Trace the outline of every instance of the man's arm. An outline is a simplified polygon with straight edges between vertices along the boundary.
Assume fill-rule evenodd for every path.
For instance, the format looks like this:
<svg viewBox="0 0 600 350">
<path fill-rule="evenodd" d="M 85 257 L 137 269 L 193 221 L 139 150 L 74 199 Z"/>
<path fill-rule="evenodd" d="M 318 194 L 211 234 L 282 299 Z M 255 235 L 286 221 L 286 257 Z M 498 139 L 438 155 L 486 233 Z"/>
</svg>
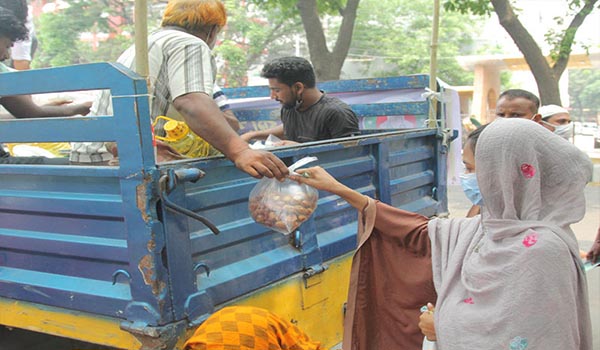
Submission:
<svg viewBox="0 0 600 350">
<path fill-rule="evenodd" d="M 277 137 L 282 140 L 284 139 L 284 129 L 283 124 L 271 128 L 263 130 L 250 131 L 242 135 L 241 134 L 242 139 L 248 142 L 251 140 L 264 140 L 271 134 Z"/>
<path fill-rule="evenodd" d="M 232 129 L 237 132 L 240 128 L 240 124 L 239 121 L 235 115 L 232 110 L 228 109 L 222 111 L 225 119 Z"/>
<path fill-rule="evenodd" d="M 219 108 L 223 113 L 224 117 L 230 126 L 237 132 L 240 128 L 239 121 L 233 112 L 230 107 L 227 96 L 223 92 L 219 86 L 215 82 L 213 90 L 213 98 L 215 102 Z"/>
<path fill-rule="evenodd" d="M 18 95 L 16 96 L 7 96 L 0 98 L 0 104 L 4 106 L 15 118 L 36 118 L 53 117 L 70 116 L 79 114 L 84 115 L 88 114 L 91 106 L 91 102 L 79 104 L 46 105 L 37 105 L 32 99 L 31 95 Z"/>
<path fill-rule="evenodd" d="M 177 97 L 174 101 L 174 106 L 183 117 L 192 131 L 203 138 L 235 163 L 236 167 L 254 177 L 260 178 L 264 176 L 282 179 L 288 174 L 288 169 L 281 160 L 269 152 L 251 150 L 248 145 L 225 121 L 219 108 L 211 97 L 203 93 L 190 93 Z"/>
</svg>

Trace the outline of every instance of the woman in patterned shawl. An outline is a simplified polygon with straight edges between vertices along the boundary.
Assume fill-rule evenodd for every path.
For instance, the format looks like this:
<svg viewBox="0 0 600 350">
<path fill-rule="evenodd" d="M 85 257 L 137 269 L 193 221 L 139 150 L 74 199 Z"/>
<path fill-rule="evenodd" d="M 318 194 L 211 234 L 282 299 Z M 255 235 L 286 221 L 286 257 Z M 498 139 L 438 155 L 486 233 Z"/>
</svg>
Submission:
<svg viewBox="0 0 600 350">
<path fill-rule="evenodd" d="M 368 332 L 356 324 L 374 314 L 386 315 L 382 310 L 403 309 L 402 300 L 392 298 L 398 291 L 386 289 L 392 279 L 409 277 L 394 275 L 394 268 L 389 275 L 374 278 L 368 275 L 381 258 L 377 255 L 393 254 L 393 250 L 410 250 L 414 256 L 431 255 L 433 279 L 437 296 L 434 315 L 438 349 L 564 350 L 569 349 L 592 350 L 591 329 L 586 280 L 579 255 L 578 244 L 570 226 L 582 219 L 585 213 L 584 187 L 591 178 L 592 164 L 588 157 L 574 146 L 535 123 L 521 119 L 499 119 L 488 126 L 480 136 L 475 156 L 477 178 L 483 199 L 482 214 L 473 218 L 431 219 L 394 208 L 357 193 L 337 181 L 321 168 L 310 168 L 300 172 L 308 172 L 308 178 L 293 176 L 295 180 L 341 196 L 359 211 L 359 246 L 353 263 L 343 350 L 388 349 L 402 329 L 402 324 L 396 324 L 397 334 L 393 334 L 394 320 L 380 318 L 377 331 Z M 365 249 L 370 241 L 379 238 L 390 243 L 391 251 L 373 252 Z M 401 259 L 383 261 L 391 265 L 415 264 Z M 364 286 L 372 281 L 378 282 L 377 286 Z"/>
</svg>

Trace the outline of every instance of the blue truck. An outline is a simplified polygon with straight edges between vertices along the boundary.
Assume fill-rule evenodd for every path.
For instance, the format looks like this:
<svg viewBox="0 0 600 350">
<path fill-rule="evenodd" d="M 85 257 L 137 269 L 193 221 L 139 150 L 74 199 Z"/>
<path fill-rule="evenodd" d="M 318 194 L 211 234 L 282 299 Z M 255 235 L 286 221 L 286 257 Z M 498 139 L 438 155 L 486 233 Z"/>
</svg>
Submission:
<svg viewBox="0 0 600 350">
<path fill-rule="evenodd" d="M 0 96 L 110 89 L 115 115 L 0 121 L 0 141 L 7 143 L 99 141 L 115 141 L 120 149 L 119 166 L 0 165 L 0 324 L 121 349 L 180 349 L 187 336 L 214 311 L 231 304 L 263 306 L 296 324 L 327 347 L 340 343 L 351 258 L 356 245 L 357 213 L 341 198 L 321 191 L 317 208 L 311 218 L 288 236 L 273 231 L 253 221 L 248 210 L 248 195 L 258 180 L 240 171 L 223 156 L 155 164 L 146 81 L 120 64 L 98 63 L 0 74 Z M 288 165 L 305 156 L 317 156 L 319 165 L 350 187 L 389 204 L 429 216 L 447 215 L 446 168 L 449 134 L 443 127 L 425 128 L 431 103 L 421 95 L 430 84 L 426 74 L 396 77 L 323 82 L 318 87 L 348 102 L 361 119 L 362 135 L 274 149 L 274 153 Z M 269 127 L 278 122 L 280 105 L 270 100 L 267 86 L 225 89 L 233 108 L 245 129 Z"/>
</svg>

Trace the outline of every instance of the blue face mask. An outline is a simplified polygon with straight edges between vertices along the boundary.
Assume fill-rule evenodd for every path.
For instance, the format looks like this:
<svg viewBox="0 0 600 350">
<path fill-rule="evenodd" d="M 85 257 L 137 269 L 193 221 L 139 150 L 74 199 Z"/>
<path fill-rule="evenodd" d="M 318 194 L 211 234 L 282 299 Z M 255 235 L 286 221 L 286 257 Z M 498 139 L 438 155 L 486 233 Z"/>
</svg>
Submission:
<svg viewBox="0 0 600 350">
<path fill-rule="evenodd" d="M 481 194 L 479 188 L 477 180 L 475 173 L 464 174 L 460 175 L 460 179 L 462 188 L 465 194 L 470 201 L 475 205 L 482 205 L 483 199 Z"/>
</svg>

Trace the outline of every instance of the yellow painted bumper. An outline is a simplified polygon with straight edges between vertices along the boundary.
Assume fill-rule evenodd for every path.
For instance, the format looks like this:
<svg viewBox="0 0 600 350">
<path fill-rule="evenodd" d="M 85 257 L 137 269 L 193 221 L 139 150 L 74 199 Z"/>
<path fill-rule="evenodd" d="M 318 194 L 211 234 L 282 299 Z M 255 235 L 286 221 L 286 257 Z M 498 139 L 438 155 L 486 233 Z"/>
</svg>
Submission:
<svg viewBox="0 0 600 350">
<path fill-rule="evenodd" d="M 229 304 L 232 305 L 250 305 L 267 309 L 294 323 L 314 340 L 319 341 L 328 348 L 341 342 L 343 329 L 343 307 L 347 297 L 351 258 L 351 253 L 327 263 L 328 269 L 321 273 L 305 279 L 299 274 L 264 288 Z M 0 298 L 0 324 L 118 348 L 123 349 L 140 349 L 142 344 L 134 335 L 119 328 L 122 320 L 37 304 Z M 193 333 L 194 329 L 188 329 L 186 333 L 181 335 L 177 348 L 180 349 L 185 340 Z"/>
</svg>

